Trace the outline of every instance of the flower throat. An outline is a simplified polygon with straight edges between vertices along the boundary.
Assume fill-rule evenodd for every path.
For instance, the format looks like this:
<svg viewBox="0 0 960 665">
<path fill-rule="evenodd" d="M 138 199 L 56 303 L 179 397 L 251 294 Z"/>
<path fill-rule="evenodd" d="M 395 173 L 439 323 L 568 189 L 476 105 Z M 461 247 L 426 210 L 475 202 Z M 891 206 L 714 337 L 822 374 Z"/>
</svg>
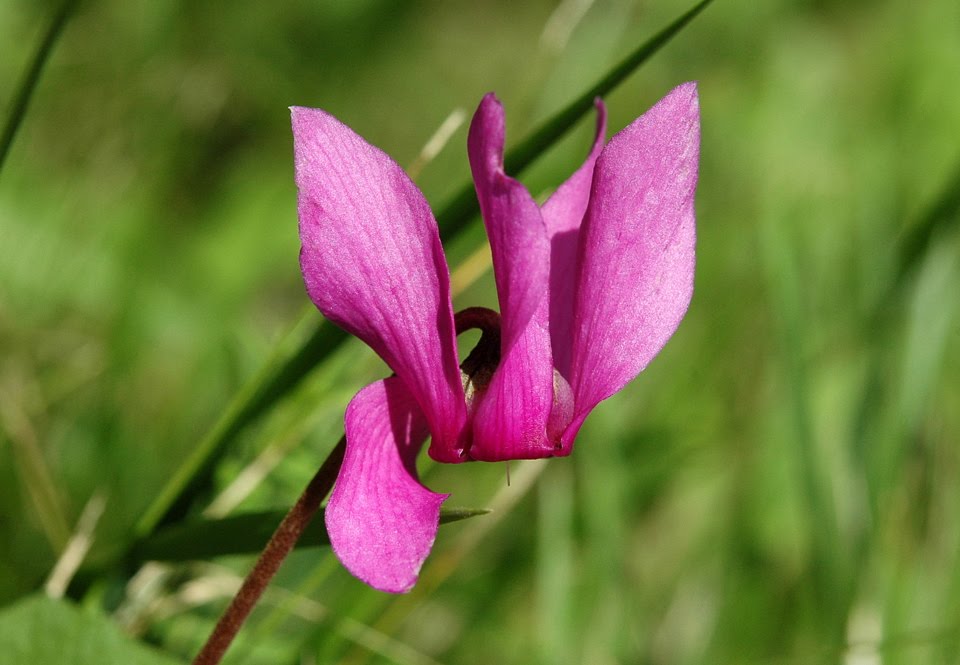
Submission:
<svg viewBox="0 0 960 665">
<path fill-rule="evenodd" d="M 500 314 L 485 307 L 470 307 L 456 313 L 454 317 L 456 336 L 472 329 L 479 329 L 482 335 L 474 348 L 460 366 L 463 386 L 469 411 L 478 398 L 482 396 L 490 382 L 500 362 L 501 345 Z"/>
</svg>

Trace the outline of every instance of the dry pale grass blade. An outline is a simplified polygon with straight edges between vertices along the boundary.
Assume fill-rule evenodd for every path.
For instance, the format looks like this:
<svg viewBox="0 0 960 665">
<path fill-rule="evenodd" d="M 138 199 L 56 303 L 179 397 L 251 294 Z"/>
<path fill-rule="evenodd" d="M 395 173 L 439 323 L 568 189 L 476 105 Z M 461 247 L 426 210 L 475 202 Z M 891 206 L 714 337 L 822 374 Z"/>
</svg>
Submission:
<svg viewBox="0 0 960 665">
<path fill-rule="evenodd" d="M 45 592 L 52 598 L 62 598 L 71 581 L 84 560 L 93 542 L 95 530 L 104 511 L 106 503 L 106 498 L 104 492 L 98 491 L 87 502 L 78 520 L 75 532 L 68 542 L 50 574 L 45 585 Z"/>
<path fill-rule="evenodd" d="M 54 552 L 61 552 L 72 535 L 62 497 L 55 478 L 42 451 L 38 434 L 21 400 L 24 390 L 22 382 L 8 378 L 0 384 L 0 432 L 10 441 L 19 476 L 46 537 Z"/>
<path fill-rule="evenodd" d="M 562 0 L 548 19 L 540 36 L 540 45 L 543 50 L 552 54 L 558 54 L 563 51 L 575 29 L 593 5 L 595 0 Z"/>
<path fill-rule="evenodd" d="M 416 180 L 422 171 L 444 148 L 455 133 L 462 125 L 466 118 L 466 112 L 461 108 L 455 108 L 445 119 L 425 144 L 416 158 L 411 163 L 406 170 L 411 179 Z"/>
<path fill-rule="evenodd" d="M 160 614 L 168 598 L 167 585 L 172 573 L 172 566 L 156 562 L 148 562 L 140 567 L 127 583 L 123 601 L 113 615 L 115 620 L 128 634 L 137 636 L 143 634 Z"/>
<path fill-rule="evenodd" d="M 461 263 L 451 274 L 451 290 L 455 298 L 471 286 L 491 268 L 492 264 L 490 249 L 488 243 L 483 243 Z"/>
<path fill-rule="evenodd" d="M 202 513 L 203 517 L 213 519 L 225 517 L 234 511 L 265 479 L 282 461 L 287 453 L 303 440 L 302 432 L 297 431 L 279 439 L 261 451 L 259 455 L 239 473 L 225 489 L 221 491 Z"/>
</svg>

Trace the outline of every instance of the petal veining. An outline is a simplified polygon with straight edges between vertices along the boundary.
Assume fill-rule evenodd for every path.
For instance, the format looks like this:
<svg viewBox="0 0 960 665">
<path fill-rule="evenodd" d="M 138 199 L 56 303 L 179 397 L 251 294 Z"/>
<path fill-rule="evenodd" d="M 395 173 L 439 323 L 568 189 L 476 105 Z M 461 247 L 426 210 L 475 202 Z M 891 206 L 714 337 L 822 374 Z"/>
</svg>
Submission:
<svg viewBox="0 0 960 665">
<path fill-rule="evenodd" d="M 577 273 L 575 269 L 580 227 L 589 203 L 595 164 L 603 148 L 606 130 L 606 109 L 599 97 L 595 102 L 597 113 L 594 143 L 585 161 L 576 172 L 553 193 L 543 206 L 541 210 L 551 244 L 549 299 L 549 324 L 554 364 L 563 377 L 569 378 L 573 319 L 575 282 Z"/>
<path fill-rule="evenodd" d="M 490 242 L 501 313 L 501 359 L 495 374 L 475 410 L 470 458 L 490 461 L 549 456 L 553 448 L 546 435 L 553 399 L 553 363 L 546 317 L 546 298 L 549 286 L 550 247 L 546 228 L 539 207 L 524 185 L 504 173 L 503 162 L 505 119 L 502 105 L 492 93 L 482 99 L 473 119 L 468 136 L 468 153 L 482 215 Z"/>
<path fill-rule="evenodd" d="M 546 294 L 549 277 L 549 245 L 546 229 L 538 206 L 524 185 L 504 173 L 503 166 L 505 122 L 503 107 L 491 92 L 483 98 L 472 120 L 468 138 L 468 153 L 482 215 L 489 239 L 501 312 L 503 349 L 505 353 L 519 337 Z"/>
<path fill-rule="evenodd" d="M 550 352 L 550 336 L 546 328 L 545 301 L 518 338 L 507 355 L 503 357 L 488 387 L 476 407 L 473 420 L 473 442 L 470 448 L 470 457 L 475 460 L 496 461 L 515 459 L 535 459 L 554 455 L 559 438 L 553 441 L 549 437 L 548 426 L 554 402 L 553 367 Z"/>
<path fill-rule="evenodd" d="M 428 417 L 437 444 L 454 447 L 464 424 L 465 413 L 456 356 L 448 267 L 441 247 L 436 222 L 422 193 L 394 161 L 332 116 L 320 110 L 296 107 L 292 110 L 303 275 L 310 297 L 327 318 L 366 342 L 402 377 Z"/>
<path fill-rule="evenodd" d="M 390 377 L 367 386 L 354 397 L 347 409 L 345 419 L 347 443 L 345 458 L 325 513 L 325 521 L 333 549 L 340 560 L 351 573 L 374 588 L 393 593 L 407 592 L 415 583 L 421 567 L 432 547 L 439 524 L 439 509 L 447 495 L 433 493 L 418 483 L 415 466 L 416 456 L 428 434 L 427 422 L 417 403 L 399 377 Z"/>
<path fill-rule="evenodd" d="M 699 154 L 699 108 L 695 82 L 677 87 L 641 117 L 611 139 L 596 163 L 591 200 L 581 229 L 574 317 L 571 380 L 575 403 L 575 418 L 563 439 L 571 442 L 584 418 L 597 403 L 620 390 L 650 362 L 677 328 L 689 304 L 693 289 L 695 236 L 694 198 Z"/>
</svg>

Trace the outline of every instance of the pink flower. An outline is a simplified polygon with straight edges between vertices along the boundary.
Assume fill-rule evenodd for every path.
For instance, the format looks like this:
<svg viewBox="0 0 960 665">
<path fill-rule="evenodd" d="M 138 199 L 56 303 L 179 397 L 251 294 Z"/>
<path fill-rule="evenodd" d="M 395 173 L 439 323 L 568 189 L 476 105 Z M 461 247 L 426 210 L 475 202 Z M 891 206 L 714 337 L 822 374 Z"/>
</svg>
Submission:
<svg viewBox="0 0 960 665">
<path fill-rule="evenodd" d="M 432 437 L 429 453 L 438 462 L 492 461 L 568 455 L 584 419 L 599 402 L 619 391 L 651 361 L 678 327 L 692 297 L 695 243 L 694 200 L 699 151 L 699 109 L 695 83 L 681 85 L 604 145 L 606 112 L 599 99 L 596 139 L 586 162 L 540 207 L 524 186 L 503 172 L 504 112 L 494 94 L 484 96 L 469 128 L 468 153 L 491 250 L 501 314 L 471 308 L 454 317 L 447 266 L 434 217 L 422 193 L 394 161 L 323 110 L 292 108 L 303 274 L 310 297 L 327 318 L 364 341 L 385 360 L 396 375 L 367 386 L 354 397 L 346 410 L 347 453 L 325 515 L 333 550 L 351 573 L 375 588 L 393 593 L 410 590 L 434 542 L 443 496 L 418 483 L 414 460 L 428 435 Z M 458 367 L 455 334 L 472 326 L 484 330 L 476 351 Z"/>
</svg>

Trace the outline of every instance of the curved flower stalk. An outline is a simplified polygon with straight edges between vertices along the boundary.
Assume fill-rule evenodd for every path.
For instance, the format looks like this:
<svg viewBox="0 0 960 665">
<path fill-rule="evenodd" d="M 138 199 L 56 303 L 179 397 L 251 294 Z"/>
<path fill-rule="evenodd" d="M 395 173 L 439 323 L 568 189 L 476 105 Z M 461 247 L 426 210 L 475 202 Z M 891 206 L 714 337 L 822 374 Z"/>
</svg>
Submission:
<svg viewBox="0 0 960 665">
<path fill-rule="evenodd" d="M 598 99 L 596 139 L 585 163 L 540 207 L 524 186 L 503 171 L 505 112 L 493 93 L 484 96 L 469 128 L 468 154 L 491 251 L 501 313 L 474 308 L 453 315 L 449 273 L 434 217 L 422 193 L 393 160 L 323 110 L 292 108 L 303 277 L 310 297 L 327 318 L 363 340 L 386 361 L 396 375 L 367 386 L 353 398 L 345 414 L 347 453 L 326 512 L 326 524 L 335 553 L 354 575 L 377 589 L 398 593 L 411 589 L 436 536 L 440 506 L 447 496 L 426 490 L 417 479 L 415 460 L 427 436 L 431 437 L 429 455 L 439 462 L 494 461 L 569 455 L 582 422 L 599 402 L 619 391 L 651 361 L 678 327 L 692 296 L 695 240 L 694 200 L 699 152 L 699 108 L 695 83 L 680 85 L 604 145 L 606 111 Z M 482 329 L 477 348 L 459 365 L 454 337 L 467 328 Z"/>
</svg>

